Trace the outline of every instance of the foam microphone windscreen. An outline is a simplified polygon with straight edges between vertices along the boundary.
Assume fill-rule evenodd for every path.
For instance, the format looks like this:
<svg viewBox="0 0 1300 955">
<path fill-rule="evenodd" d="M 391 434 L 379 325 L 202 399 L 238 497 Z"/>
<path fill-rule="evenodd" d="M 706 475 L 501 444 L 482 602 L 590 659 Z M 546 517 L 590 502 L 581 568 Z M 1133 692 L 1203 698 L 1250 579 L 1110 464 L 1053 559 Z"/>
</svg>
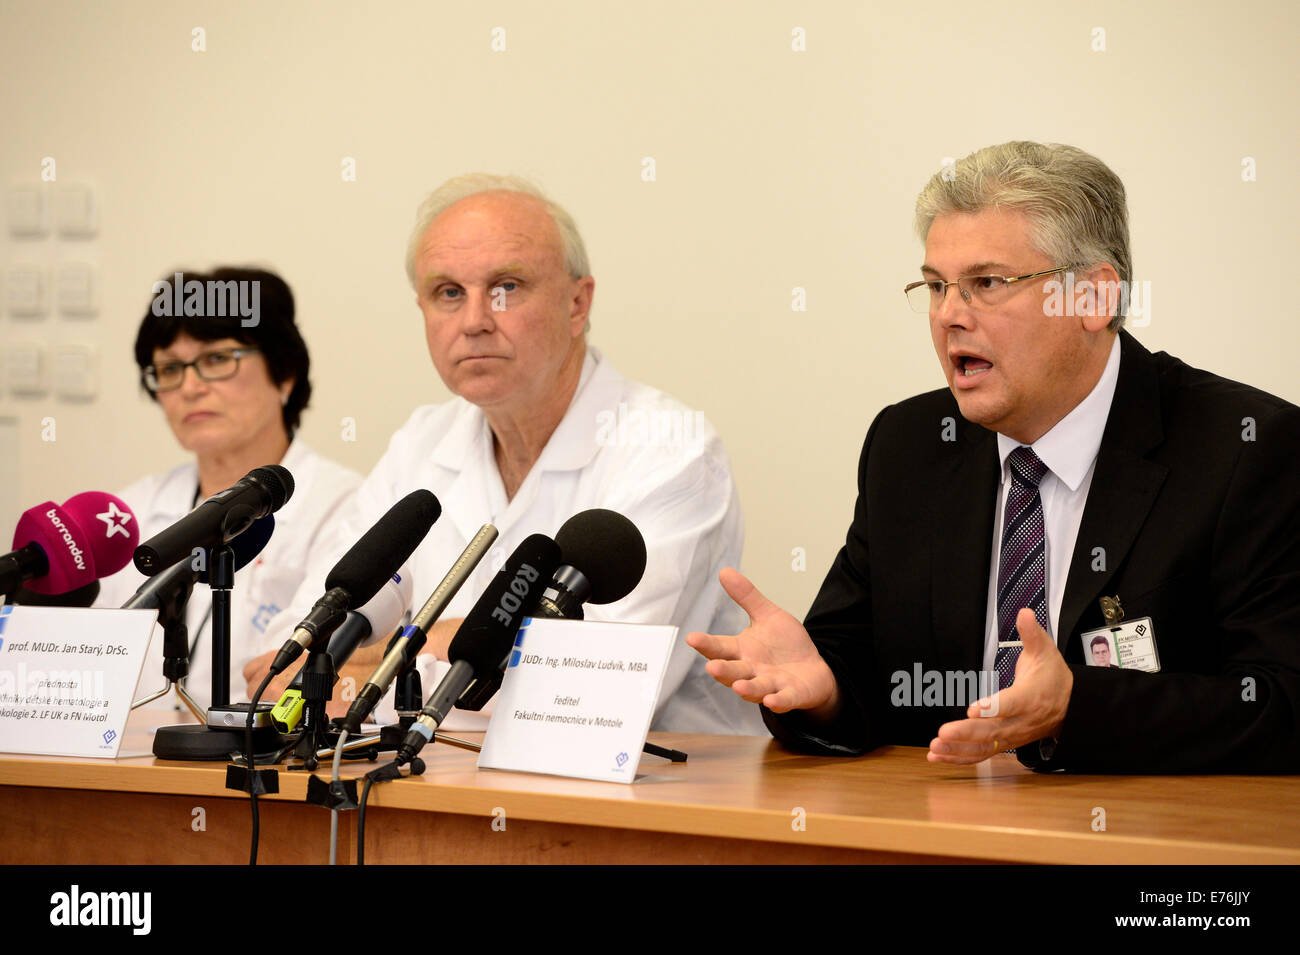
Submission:
<svg viewBox="0 0 1300 955">
<path fill-rule="evenodd" d="M 449 646 L 448 659 L 453 662 L 463 660 L 471 664 L 474 674 L 484 674 L 497 669 L 513 644 L 515 634 L 522 619 L 530 613 L 561 561 L 561 551 L 557 543 L 546 535 L 534 534 L 524 540 L 514 551 L 463 620 Z"/>
<path fill-rule="evenodd" d="M 129 507 L 115 495 L 92 491 L 74 495 L 61 506 L 48 502 L 26 511 L 21 517 L 15 531 L 13 549 L 17 550 L 31 543 L 39 544 L 48 559 L 49 571 L 43 576 L 26 581 L 26 587 L 32 592 L 50 595 L 62 594 L 88 586 L 92 582 L 121 570 L 130 560 L 139 540 L 138 524 Z"/>
<path fill-rule="evenodd" d="M 621 599 L 633 590 L 641 580 L 646 566 L 647 553 L 643 536 L 633 522 L 615 511 L 597 508 L 583 511 L 570 518 L 560 529 L 555 538 L 563 553 L 563 562 L 579 570 L 591 582 L 592 592 L 584 602 L 594 604 L 606 604 Z"/>
<path fill-rule="evenodd" d="M 441 507 L 436 497 L 427 489 L 418 489 L 400 500 L 341 558 L 331 571 L 325 583 L 327 591 L 340 587 L 349 594 L 349 606 L 356 608 L 370 601 L 380 589 L 405 563 L 440 515 Z"/>
</svg>

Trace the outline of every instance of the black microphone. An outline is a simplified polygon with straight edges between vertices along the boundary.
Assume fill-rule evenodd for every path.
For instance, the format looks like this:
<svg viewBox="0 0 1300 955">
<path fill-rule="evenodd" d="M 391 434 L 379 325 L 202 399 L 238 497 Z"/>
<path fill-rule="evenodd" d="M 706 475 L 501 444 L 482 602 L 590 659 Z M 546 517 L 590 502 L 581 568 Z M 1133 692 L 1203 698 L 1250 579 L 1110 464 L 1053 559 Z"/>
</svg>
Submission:
<svg viewBox="0 0 1300 955">
<path fill-rule="evenodd" d="M 366 646 L 393 632 L 401 623 L 413 595 L 413 585 L 410 571 L 405 568 L 388 581 L 370 601 L 356 610 L 349 610 L 341 623 L 330 637 L 325 650 L 330 656 L 336 673 L 343 666 L 358 647 Z M 277 731 L 286 735 L 295 729 L 303 714 L 305 703 L 302 690 L 306 672 L 305 668 L 297 674 L 272 708 L 271 717 Z M 355 728 L 350 735 L 357 734 Z"/>
<path fill-rule="evenodd" d="M 184 517 L 136 548 L 133 561 L 138 570 L 147 576 L 154 576 L 192 553 L 196 548 L 209 549 L 228 543 L 244 532 L 258 519 L 280 509 L 294 493 L 294 481 L 288 470 L 278 465 L 255 468 L 231 487 L 212 496 Z"/>
<path fill-rule="evenodd" d="M 278 674 L 303 652 L 328 638 L 343 620 L 348 610 L 368 603 L 408 559 L 440 515 L 441 507 L 436 497 L 428 490 L 418 489 L 400 500 L 338 561 L 325 581 L 326 592 L 302 621 L 276 657 L 270 669 L 272 675 Z"/>
<path fill-rule="evenodd" d="M 428 631 L 485 555 L 499 533 L 491 523 L 482 526 L 468 544 L 421 609 L 399 636 L 390 643 L 384 657 L 350 707 L 342 725 L 351 737 L 359 733 L 361 724 L 384 695 L 395 678 L 410 666 L 427 641 Z"/>
<path fill-rule="evenodd" d="M 159 609 L 170 602 L 184 586 L 192 589 L 194 583 L 209 583 L 208 568 L 196 569 L 194 555 L 188 554 L 184 558 L 144 582 L 130 599 L 122 605 L 122 609 Z M 253 522 L 249 529 L 231 543 L 236 571 L 247 565 L 262 551 L 272 536 L 275 524 L 274 515 L 268 514 Z"/>
<path fill-rule="evenodd" d="M 582 603 L 607 604 L 623 598 L 639 584 L 646 566 L 647 554 L 644 538 L 634 523 L 619 513 L 606 509 L 589 509 L 574 515 L 559 530 L 555 538 L 563 554 L 563 561 L 543 595 L 534 616 L 583 619 Z"/>
<path fill-rule="evenodd" d="M 546 535 L 533 534 L 520 544 L 464 619 L 449 647 L 450 670 L 432 693 L 420 715 L 412 724 L 398 751 L 397 764 L 402 765 L 410 761 L 431 738 L 456 701 L 474 680 L 486 678 L 498 670 L 501 661 L 510 651 L 520 622 L 531 610 L 561 559 L 560 547 Z"/>
<path fill-rule="evenodd" d="M 189 673 L 190 640 L 186 620 L 186 607 L 197 582 L 209 583 L 208 569 L 197 570 L 195 558 L 191 556 L 182 559 L 162 572 L 146 580 L 124 605 L 123 609 L 157 610 L 157 623 L 163 628 L 162 673 L 168 684 L 162 691 L 133 703 L 133 708 L 157 698 L 175 684 L 184 701 L 202 719 L 202 712 L 179 684 Z M 271 538 L 275 524 L 274 516 L 269 514 L 254 522 L 250 529 L 231 543 L 236 571 L 250 563 L 263 549 Z"/>
<path fill-rule="evenodd" d="M 344 623 L 334 632 L 325 648 L 338 668 L 344 665 L 356 649 L 368 646 L 393 633 L 394 629 L 400 627 L 413 597 L 413 587 L 410 570 L 404 567 L 387 581 L 370 601 L 357 609 L 348 611 Z M 300 685 L 300 679 L 296 678 L 291 686 Z"/>
<path fill-rule="evenodd" d="M 583 603 L 608 604 L 623 598 L 639 584 L 646 566 L 646 549 L 644 539 L 636 525 L 620 513 L 605 509 L 589 509 L 574 515 L 560 528 L 555 540 L 564 556 L 530 615 L 540 618 L 584 619 Z M 458 709 L 479 712 L 499 689 L 509 657 L 507 652 L 496 670 L 474 683 L 455 704 Z"/>
</svg>

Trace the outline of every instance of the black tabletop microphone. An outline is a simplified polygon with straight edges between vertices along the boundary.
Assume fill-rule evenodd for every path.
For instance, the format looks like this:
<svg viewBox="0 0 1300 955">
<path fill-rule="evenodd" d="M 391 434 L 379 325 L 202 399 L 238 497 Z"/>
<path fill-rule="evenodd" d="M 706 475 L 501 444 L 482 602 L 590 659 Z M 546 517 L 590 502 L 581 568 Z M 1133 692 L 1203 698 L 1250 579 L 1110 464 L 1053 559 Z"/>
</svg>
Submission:
<svg viewBox="0 0 1300 955">
<path fill-rule="evenodd" d="M 196 583 L 209 583 L 208 568 L 196 569 L 194 556 L 188 553 L 184 558 L 146 580 L 129 600 L 122 605 L 122 609 L 158 609 L 169 602 L 173 594 L 185 586 L 192 587 Z M 234 556 L 234 567 L 237 572 L 260 554 L 272 536 L 276 520 L 271 513 L 253 522 L 247 531 L 232 541 L 231 546 Z"/>
<path fill-rule="evenodd" d="M 398 752 L 397 763 L 401 765 L 410 761 L 429 740 L 468 686 L 478 679 L 488 678 L 499 669 L 500 662 L 510 651 L 521 620 L 530 613 L 561 560 L 559 545 L 544 534 L 533 534 L 519 545 L 464 619 L 449 647 L 450 670 L 431 694 L 421 714 L 413 723 Z"/>
<path fill-rule="evenodd" d="M 646 566 L 647 552 L 643 536 L 633 522 L 617 512 L 606 509 L 588 509 L 573 516 L 561 527 L 555 538 L 562 551 L 563 559 L 535 612 L 535 616 L 575 619 L 583 619 L 582 604 L 587 603 L 599 605 L 615 602 L 630 593 L 640 583 Z"/>
<path fill-rule="evenodd" d="M 323 644 L 343 620 L 348 610 L 368 603 L 399 570 L 427 534 L 442 511 L 437 498 L 428 490 L 418 489 L 400 500 L 338 561 L 325 581 L 326 592 L 302 621 L 276 657 L 270 669 L 271 674 L 278 674 L 304 651 Z"/>
<path fill-rule="evenodd" d="M 411 665 L 426 643 L 428 631 L 485 555 L 499 534 L 490 522 L 480 528 L 423 606 L 400 635 L 392 641 L 383 658 L 351 705 L 342 726 L 351 736 L 358 734 L 362 723 L 386 692 L 397 676 Z"/>
<path fill-rule="evenodd" d="M 583 604 L 608 604 L 623 598 L 639 584 L 645 570 L 647 554 L 643 536 L 633 522 L 617 512 L 606 509 L 589 509 L 573 516 L 561 527 L 555 538 L 563 557 L 531 613 L 536 618 L 584 619 Z M 458 709 L 479 712 L 500 688 L 508 658 L 506 653 L 496 670 L 475 681 L 455 704 Z"/>
<path fill-rule="evenodd" d="M 158 574 L 199 549 L 215 548 L 228 543 L 247 530 L 260 518 L 279 510 L 294 493 L 294 481 L 289 471 L 277 464 L 254 469 L 231 487 L 210 497 L 187 515 L 136 548 L 133 561 L 138 570 L 147 576 Z"/>
</svg>

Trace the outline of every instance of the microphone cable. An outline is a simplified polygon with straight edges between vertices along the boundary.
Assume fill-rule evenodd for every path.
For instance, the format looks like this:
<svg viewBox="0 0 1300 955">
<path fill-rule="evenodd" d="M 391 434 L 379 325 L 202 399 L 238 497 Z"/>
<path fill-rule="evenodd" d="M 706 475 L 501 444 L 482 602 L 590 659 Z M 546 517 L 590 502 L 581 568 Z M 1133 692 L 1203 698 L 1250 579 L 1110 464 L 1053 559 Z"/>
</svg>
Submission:
<svg viewBox="0 0 1300 955">
<path fill-rule="evenodd" d="M 269 671 L 254 695 L 250 706 L 245 728 L 245 757 L 252 818 L 252 829 L 249 866 L 255 866 L 257 862 L 259 839 L 259 816 L 257 798 L 257 785 L 258 781 L 252 740 L 254 719 L 257 711 L 257 704 L 274 676 Z"/>
<path fill-rule="evenodd" d="M 341 728 L 337 745 L 334 752 L 331 782 L 331 788 L 336 788 L 340 781 L 339 775 L 342 751 L 348 734 L 346 728 Z M 336 866 L 339 810 L 335 807 L 331 807 L 329 866 Z"/>
</svg>

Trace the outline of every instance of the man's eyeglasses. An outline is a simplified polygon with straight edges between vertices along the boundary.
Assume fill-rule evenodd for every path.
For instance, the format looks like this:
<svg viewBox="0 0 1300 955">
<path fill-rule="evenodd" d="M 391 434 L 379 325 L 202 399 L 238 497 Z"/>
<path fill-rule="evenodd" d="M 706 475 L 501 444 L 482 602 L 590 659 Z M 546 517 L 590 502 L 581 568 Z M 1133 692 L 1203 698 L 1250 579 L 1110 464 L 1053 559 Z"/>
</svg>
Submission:
<svg viewBox="0 0 1300 955">
<path fill-rule="evenodd" d="M 908 284 L 904 291 L 912 311 L 926 314 L 940 307 L 949 286 L 957 286 L 962 298 L 968 305 L 977 302 L 982 305 L 995 306 L 1005 302 L 1015 290 L 1015 284 L 1024 280 L 1064 271 L 1071 267 L 1067 266 L 1016 276 L 989 274 L 960 276 L 950 283 L 940 279 L 929 279 Z"/>
<path fill-rule="evenodd" d="M 144 367 L 142 376 L 145 387 L 154 394 L 179 388 L 183 381 L 186 369 L 193 367 L 200 378 L 205 381 L 215 381 L 233 378 L 238 372 L 241 358 L 259 352 L 257 348 L 248 347 L 216 350 L 201 354 L 191 362 L 169 361 Z"/>
</svg>

